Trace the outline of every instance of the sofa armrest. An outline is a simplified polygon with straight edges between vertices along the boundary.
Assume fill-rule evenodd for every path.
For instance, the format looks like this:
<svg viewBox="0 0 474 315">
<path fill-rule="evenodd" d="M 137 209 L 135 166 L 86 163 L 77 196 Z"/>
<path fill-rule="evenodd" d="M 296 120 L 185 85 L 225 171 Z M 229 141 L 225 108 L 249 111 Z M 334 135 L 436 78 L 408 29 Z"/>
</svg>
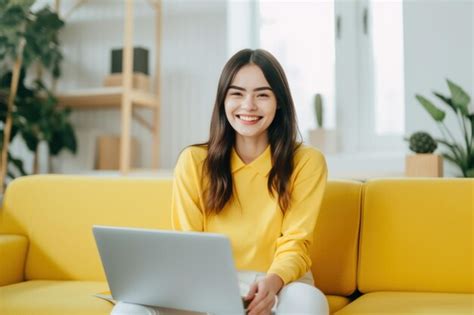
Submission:
<svg viewBox="0 0 474 315">
<path fill-rule="evenodd" d="M 0 286 L 16 283 L 20 282 L 24 280 L 24 269 L 28 244 L 28 240 L 25 236 L 9 234 L 0 234 Z"/>
</svg>

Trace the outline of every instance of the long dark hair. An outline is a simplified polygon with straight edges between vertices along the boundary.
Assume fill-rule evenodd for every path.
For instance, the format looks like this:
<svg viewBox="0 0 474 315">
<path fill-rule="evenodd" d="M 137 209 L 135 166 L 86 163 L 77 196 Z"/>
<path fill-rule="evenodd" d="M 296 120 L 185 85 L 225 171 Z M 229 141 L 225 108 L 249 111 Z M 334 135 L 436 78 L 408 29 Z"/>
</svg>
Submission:
<svg viewBox="0 0 474 315">
<path fill-rule="evenodd" d="M 207 213 L 213 213 L 218 214 L 232 197 L 233 193 L 233 183 L 230 162 L 232 149 L 235 143 L 235 131 L 226 118 L 224 103 L 228 89 L 237 72 L 244 66 L 250 64 L 258 65 L 275 94 L 277 102 L 277 109 L 274 119 L 268 128 L 268 137 L 271 149 L 272 161 L 272 167 L 269 174 L 267 187 L 271 195 L 277 194 L 280 208 L 284 213 L 290 204 L 290 192 L 289 181 L 294 168 L 293 161 L 294 153 L 300 144 L 297 140 L 298 130 L 294 105 L 285 73 L 276 58 L 267 51 L 260 49 L 253 50 L 249 49 L 244 49 L 232 56 L 224 67 L 220 77 L 211 122 L 209 139 L 207 143 L 208 153 L 203 166 L 203 172 L 206 178 L 204 197 L 204 203 Z"/>
</svg>

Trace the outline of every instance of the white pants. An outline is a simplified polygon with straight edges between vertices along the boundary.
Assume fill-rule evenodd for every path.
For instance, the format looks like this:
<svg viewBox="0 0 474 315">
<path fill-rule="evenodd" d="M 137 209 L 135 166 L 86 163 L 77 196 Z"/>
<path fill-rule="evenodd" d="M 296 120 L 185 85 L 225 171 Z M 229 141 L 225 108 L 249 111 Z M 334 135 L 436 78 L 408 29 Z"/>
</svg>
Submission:
<svg viewBox="0 0 474 315">
<path fill-rule="evenodd" d="M 314 280 L 310 271 L 301 278 L 283 287 L 278 294 L 278 305 L 274 306 L 273 313 L 277 315 L 281 315 L 285 314 L 292 315 L 329 315 L 329 310 L 328 303 L 324 294 L 314 286 Z M 203 313 L 192 312 L 172 309 L 161 307 L 154 307 L 118 302 L 113 309 L 111 315 L 203 315 Z M 238 273 L 239 279 L 240 291 L 242 296 L 246 295 L 251 284 L 265 275 L 264 273 L 244 271 Z"/>
</svg>

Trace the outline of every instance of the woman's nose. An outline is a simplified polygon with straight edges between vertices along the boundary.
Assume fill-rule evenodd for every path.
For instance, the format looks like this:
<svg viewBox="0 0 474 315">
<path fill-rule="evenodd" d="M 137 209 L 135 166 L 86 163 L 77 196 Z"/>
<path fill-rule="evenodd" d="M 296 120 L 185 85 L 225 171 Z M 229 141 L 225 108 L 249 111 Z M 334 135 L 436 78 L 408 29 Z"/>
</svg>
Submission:
<svg viewBox="0 0 474 315">
<path fill-rule="evenodd" d="M 241 107 L 247 110 L 252 110 L 256 108 L 253 97 L 249 95 L 250 96 L 247 96 L 242 100 Z"/>
</svg>

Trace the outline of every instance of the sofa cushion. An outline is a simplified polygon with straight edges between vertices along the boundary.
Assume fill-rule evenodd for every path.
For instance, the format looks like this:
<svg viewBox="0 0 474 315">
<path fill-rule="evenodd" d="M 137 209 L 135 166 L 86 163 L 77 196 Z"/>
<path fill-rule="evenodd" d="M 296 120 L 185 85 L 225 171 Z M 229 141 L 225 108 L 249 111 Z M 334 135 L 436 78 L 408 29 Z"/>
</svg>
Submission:
<svg viewBox="0 0 474 315">
<path fill-rule="evenodd" d="M 326 295 L 328 302 L 330 314 L 332 314 L 341 309 L 345 306 L 350 303 L 350 299 L 346 297 L 331 295 Z"/>
<path fill-rule="evenodd" d="M 364 190 L 359 258 L 358 283 L 360 292 L 394 291 L 474 293 L 474 263 L 472 254 L 474 249 L 473 230 L 474 198 L 474 179 L 417 179 L 407 180 L 373 180 L 366 183 Z"/>
<path fill-rule="evenodd" d="M 94 224 L 118 226 L 171 229 L 171 180 L 127 178 L 108 178 L 79 176 L 41 175 L 19 178 L 10 184 L 6 193 L 0 225 L 0 233 L 22 234 L 27 236 L 30 242 L 26 261 L 25 276 L 26 280 L 106 280 L 91 229 Z"/>
<path fill-rule="evenodd" d="M 312 263 L 312 270 L 315 280 L 315 285 L 326 294 L 332 294 L 344 296 L 349 296 L 356 290 L 356 283 L 357 257 L 362 183 L 354 181 L 333 180 L 328 182 L 315 231 L 315 240 L 313 248 L 311 252 Z"/>
<path fill-rule="evenodd" d="M 24 267 L 28 243 L 28 239 L 24 236 L 18 235 L 0 235 L 0 286 L 20 282 L 24 280 Z"/>
<path fill-rule="evenodd" d="M 50 281 L 34 280 L 11 285 L 0 287 L 0 314 L 5 315 L 31 314 L 40 315 L 62 315 L 66 314 L 71 315 L 77 314 L 100 315 L 109 315 L 113 307 L 111 303 L 94 296 L 94 294 L 108 290 L 107 284 L 103 282 L 69 281 Z M 335 312 L 349 303 L 349 299 L 344 297 L 334 296 L 327 296 L 331 313 Z M 177 312 L 180 313 L 189 313 L 187 312 Z"/>
<path fill-rule="evenodd" d="M 40 315 L 62 315 L 66 314 L 71 315 L 77 314 L 100 315 L 106 315 L 110 314 L 113 305 L 109 302 L 92 296 L 99 292 L 106 291 L 108 288 L 105 282 L 62 281 L 46 281 L 36 280 L 0 287 L 0 314 L 5 315 L 31 314 Z"/>
<path fill-rule="evenodd" d="M 363 295 L 336 313 L 336 315 L 366 315 L 380 314 L 419 315 L 423 314 L 427 315 L 434 314 L 472 314 L 474 311 L 474 294 L 431 293 L 411 292 L 375 292 Z"/>
</svg>

